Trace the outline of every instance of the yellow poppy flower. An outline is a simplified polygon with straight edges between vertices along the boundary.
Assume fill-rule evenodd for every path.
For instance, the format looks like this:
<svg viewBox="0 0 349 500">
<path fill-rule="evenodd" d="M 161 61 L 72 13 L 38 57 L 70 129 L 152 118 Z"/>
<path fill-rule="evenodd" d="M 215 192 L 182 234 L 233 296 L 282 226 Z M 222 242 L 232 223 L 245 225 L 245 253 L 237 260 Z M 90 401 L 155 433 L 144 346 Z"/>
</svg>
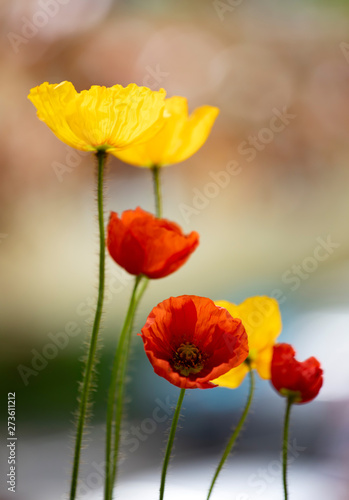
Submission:
<svg viewBox="0 0 349 500">
<path fill-rule="evenodd" d="M 186 98 L 174 96 L 165 100 L 164 125 L 159 132 L 148 141 L 142 144 L 136 146 L 132 146 L 119 152 L 114 153 L 117 157 L 126 163 L 141 167 L 163 166 L 181 162 L 193 155 L 204 144 L 207 139 L 214 122 L 219 112 L 218 108 L 211 106 L 203 106 L 198 108 L 188 117 L 188 104 Z"/>
<path fill-rule="evenodd" d="M 37 115 L 53 132 L 63 142 L 76 149 L 86 151 L 103 151 L 112 152 L 145 141 L 157 133 L 162 124 L 166 92 L 162 89 L 158 91 L 152 91 L 145 87 L 139 87 L 135 84 L 131 84 L 124 88 L 120 84 L 109 88 L 96 86 L 78 93 L 71 82 L 65 81 L 59 84 L 50 84 L 46 82 L 32 89 L 28 97 L 37 109 Z"/>
<path fill-rule="evenodd" d="M 271 375 L 270 369 L 274 344 L 282 329 L 281 315 L 279 309 L 278 302 L 274 299 L 264 296 L 255 296 L 247 299 L 239 305 L 232 304 L 226 301 L 218 301 L 214 303 L 218 306 L 223 307 L 234 317 L 241 319 L 248 335 L 249 351 L 249 355 L 245 362 L 218 378 L 212 381 L 214 383 L 220 386 L 232 388 L 236 388 L 241 384 L 249 370 L 248 363 L 250 363 L 252 369 L 256 369 L 262 379 L 270 379 Z"/>
</svg>

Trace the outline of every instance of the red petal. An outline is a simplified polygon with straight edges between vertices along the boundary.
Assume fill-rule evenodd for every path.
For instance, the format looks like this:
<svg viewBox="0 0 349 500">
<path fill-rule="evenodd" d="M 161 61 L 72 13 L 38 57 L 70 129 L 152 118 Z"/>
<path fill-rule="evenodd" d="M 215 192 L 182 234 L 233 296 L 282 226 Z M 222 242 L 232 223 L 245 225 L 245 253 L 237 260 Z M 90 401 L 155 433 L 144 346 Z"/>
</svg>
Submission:
<svg viewBox="0 0 349 500">
<path fill-rule="evenodd" d="M 116 214 L 112 212 L 108 226 L 108 236 L 107 243 L 110 254 L 114 260 L 132 274 L 143 274 L 153 279 L 164 277 L 174 272 L 183 265 L 199 244 L 199 236 L 196 232 L 192 232 L 188 236 L 184 235 L 178 225 L 164 219 L 157 219 L 151 214 L 138 207 L 136 210 L 129 210 L 124 212 L 120 220 Z"/>
<path fill-rule="evenodd" d="M 308 359 L 301 363 L 295 359 L 295 350 L 288 344 L 277 344 L 274 348 L 271 369 L 271 379 L 274 386 L 279 392 L 283 389 L 300 393 L 301 400 L 296 403 L 305 403 L 310 401 L 316 397 L 323 383 L 322 370 L 317 359 L 313 357 Z"/>
</svg>

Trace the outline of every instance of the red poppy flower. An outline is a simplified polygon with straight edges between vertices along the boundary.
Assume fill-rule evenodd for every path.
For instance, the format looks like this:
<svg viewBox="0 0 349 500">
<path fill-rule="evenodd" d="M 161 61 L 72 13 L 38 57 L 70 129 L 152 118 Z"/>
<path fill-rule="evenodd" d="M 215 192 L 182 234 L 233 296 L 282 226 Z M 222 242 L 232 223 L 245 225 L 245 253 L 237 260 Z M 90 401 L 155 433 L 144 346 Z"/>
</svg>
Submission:
<svg viewBox="0 0 349 500">
<path fill-rule="evenodd" d="M 199 243 L 199 234 L 193 231 L 188 235 L 184 235 L 180 227 L 176 224 L 165 219 L 160 219 L 138 207 L 134 210 L 124 211 L 120 219 L 117 213 L 111 212 L 107 233 L 107 244 L 110 255 L 118 264 L 131 274 L 136 275 L 142 274 L 153 279 L 164 277 L 174 272 L 185 263 L 191 253 L 195 250 Z"/>
<path fill-rule="evenodd" d="M 310 401 L 316 397 L 319 392 L 323 382 L 323 371 L 320 366 L 319 362 L 314 356 L 302 362 L 295 360 L 295 352 L 291 345 L 284 343 L 274 346 L 271 368 L 271 380 L 273 385 L 280 394 L 287 397 L 294 396 L 294 403 L 305 403 Z"/>
<path fill-rule="evenodd" d="M 141 334 L 144 344 L 145 351 L 156 373 L 180 388 L 199 388 L 203 389 L 215 387 L 211 380 L 217 378 L 243 362 L 249 354 L 247 335 L 240 319 L 234 319 L 225 308 L 217 307 L 211 299 L 201 297 L 184 295 L 179 297 L 172 297 L 158 304 L 149 315 Z"/>
</svg>

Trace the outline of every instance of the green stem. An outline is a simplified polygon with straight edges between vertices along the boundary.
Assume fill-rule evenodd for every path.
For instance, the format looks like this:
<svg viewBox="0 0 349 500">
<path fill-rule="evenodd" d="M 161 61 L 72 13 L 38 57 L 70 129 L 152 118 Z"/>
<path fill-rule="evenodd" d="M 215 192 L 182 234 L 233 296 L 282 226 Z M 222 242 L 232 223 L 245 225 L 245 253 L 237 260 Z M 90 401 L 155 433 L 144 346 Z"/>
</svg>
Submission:
<svg viewBox="0 0 349 500">
<path fill-rule="evenodd" d="M 283 480 L 284 496 L 285 500 L 289 499 L 288 498 L 287 483 L 287 467 L 288 445 L 289 425 L 290 417 L 290 413 L 292 405 L 294 401 L 294 397 L 290 396 L 287 398 L 285 418 L 284 422 L 283 441 L 283 448 L 282 452 L 283 460 Z"/>
<path fill-rule="evenodd" d="M 219 474 L 225 462 L 228 457 L 235 442 L 243 426 L 249 411 L 253 397 L 254 391 L 254 376 L 253 371 L 250 365 L 249 364 L 250 388 L 249 393 L 245 408 L 235 429 L 227 445 L 220 461 L 218 465 L 213 478 L 208 492 L 207 499 L 208 500 L 210 497 Z"/>
<path fill-rule="evenodd" d="M 118 460 L 119 456 L 120 434 L 123 413 L 124 383 L 131 343 L 134 318 L 139 303 L 146 289 L 149 282 L 148 278 L 144 278 L 142 286 L 136 295 L 133 313 L 131 317 L 130 323 L 124 345 L 123 354 L 120 365 L 120 371 L 118 377 L 118 383 L 117 387 L 118 389 L 116 397 L 116 416 L 114 426 L 114 447 L 112 473 L 112 484 L 114 485 L 116 480 Z M 109 499 L 112 500 L 112 493 Z M 115 393 L 114 395 L 114 401 L 115 399 Z"/>
<path fill-rule="evenodd" d="M 107 155 L 106 151 L 98 151 L 96 154 L 98 165 L 98 178 L 97 193 L 100 249 L 99 256 L 99 278 L 98 297 L 96 310 L 91 337 L 82 386 L 82 389 L 79 408 L 79 413 L 76 436 L 72 475 L 70 495 L 70 500 L 75 500 L 78 480 L 82 441 L 91 385 L 97 345 L 98 334 L 100 326 L 103 305 L 105 276 L 105 243 L 104 224 L 103 201 L 103 180 L 104 168 Z"/>
<path fill-rule="evenodd" d="M 171 427 L 164 459 L 161 477 L 160 492 L 160 500 L 163 500 L 165 487 L 166 476 L 167 470 L 169 463 L 172 449 L 176 431 L 178 421 L 183 400 L 185 393 L 185 389 L 181 389 L 179 397 L 173 418 L 172 422 Z"/>
<path fill-rule="evenodd" d="M 138 293 L 137 290 L 142 279 L 139 275 L 136 279 L 130 303 L 120 337 L 113 365 L 111 383 L 109 390 L 107 416 L 106 443 L 106 459 L 105 500 L 112 500 L 113 488 L 116 479 L 120 440 L 120 433 L 123 410 L 124 382 L 132 334 L 133 319 L 139 302 L 145 291 L 149 281 L 147 278 L 143 277 L 143 284 Z M 156 210 L 156 216 L 161 219 L 162 213 L 162 207 L 160 177 L 160 167 L 154 165 L 152 169 Z M 114 437 L 114 447 L 111 446 Z"/>
<path fill-rule="evenodd" d="M 155 164 L 152 168 L 153 179 L 154 191 L 155 198 L 156 212 L 156 217 L 161 219 L 162 215 L 162 200 L 161 195 L 160 176 L 160 172 L 161 168 L 156 165 Z"/>
<path fill-rule="evenodd" d="M 120 439 L 120 432 L 122 419 L 124 387 L 124 381 L 131 339 L 133 320 L 138 304 L 144 293 L 148 283 L 148 279 L 140 275 L 136 277 L 134 286 L 129 306 L 119 339 L 118 345 L 113 364 L 111 382 L 109 390 L 107 416 L 106 443 L 106 467 L 105 490 L 105 500 L 112 500 L 113 486 L 116 478 Z M 141 289 L 137 292 L 143 278 L 143 283 Z M 114 447 L 112 448 L 113 436 L 114 438 Z"/>
</svg>

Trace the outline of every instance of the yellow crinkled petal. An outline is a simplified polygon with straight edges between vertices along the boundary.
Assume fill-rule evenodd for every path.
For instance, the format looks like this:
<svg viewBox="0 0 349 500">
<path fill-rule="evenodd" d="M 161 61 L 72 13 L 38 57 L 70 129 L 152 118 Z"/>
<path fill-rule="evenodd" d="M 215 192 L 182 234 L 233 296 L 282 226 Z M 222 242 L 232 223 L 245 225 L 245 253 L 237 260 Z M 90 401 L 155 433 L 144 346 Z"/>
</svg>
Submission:
<svg viewBox="0 0 349 500">
<path fill-rule="evenodd" d="M 275 299 L 265 296 L 255 296 L 247 299 L 239 305 L 232 304 L 226 301 L 218 301 L 214 304 L 226 308 L 230 314 L 234 317 L 240 318 L 247 332 L 250 351 L 253 360 L 257 359 L 260 352 L 269 346 L 272 346 L 275 342 L 275 340 L 281 332 L 282 327 L 281 316 L 279 309 L 278 303 Z"/>
<path fill-rule="evenodd" d="M 77 94 L 71 82 L 63 82 L 58 85 L 50 85 L 46 83 L 31 90 L 29 98 L 38 109 L 38 115 L 62 141 L 77 149 L 88 150 L 95 150 L 102 149 L 112 152 L 149 139 L 159 130 L 159 121 L 163 120 L 164 101 L 166 93 L 163 89 L 159 91 L 152 91 L 145 87 L 139 87 L 135 84 L 130 84 L 125 88 L 118 84 L 110 88 L 94 86 Z"/>
<path fill-rule="evenodd" d="M 180 162 L 188 158 L 192 155 L 203 145 L 207 138 L 214 122 L 219 112 L 218 108 L 210 106 L 204 106 L 195 110 L 188 118 L 188 109 L 187 98 L 175 96 L 165 100 L 164 127 L 151 140 L 141 145 L 129 148 L 117 153 L 116 156 L 123 161 L 136 166 L 147 167 L 154 165 L 162 166 Z"/>
<path fill-rule="evenodd" d="M 94 149 L 81 138 L 81 133 L 75 134 L 68 124 L 66 119 L 66 115 L 74 104 L 77 93 L 72 83 L 66 81 L 59 84 L 50 84 L 46 82 L 36 87 L 31 89 L 28 99 L 32 102 L 37 109 L 37 117 L 44 122 L 60 140 L 74 148 L 87 151 Z"/>
<path fill-rule="evenodd" d="M 240 386 L 249 370 L 249 369 L 246 363 L 242 363 L 242 364 L 226 373 L 220 377 L 212 381 L 215 384 L 219 386 L 234 389 Z"/>
</svg>

